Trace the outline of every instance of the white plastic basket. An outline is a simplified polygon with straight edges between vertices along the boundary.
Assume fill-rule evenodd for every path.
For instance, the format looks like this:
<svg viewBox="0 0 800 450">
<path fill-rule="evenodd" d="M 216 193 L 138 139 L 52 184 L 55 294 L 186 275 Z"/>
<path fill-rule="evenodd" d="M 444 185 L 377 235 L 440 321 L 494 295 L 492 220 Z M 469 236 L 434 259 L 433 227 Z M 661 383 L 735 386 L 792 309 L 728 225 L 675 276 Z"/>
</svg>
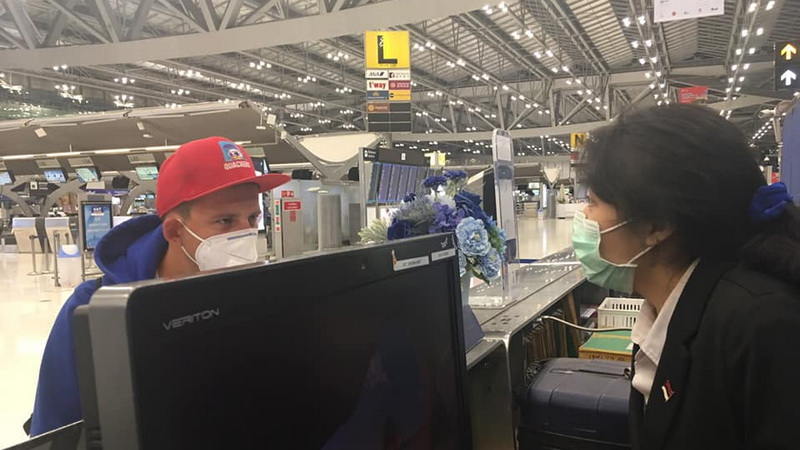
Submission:
<svg viewBox="0 0 800 450">
<path fill-rule="evenodd" d="M 620 327 L 633 328 L 642 305 L 645 299 L 607 297 L 601 304 L 598 309 L 598 327 L 603 328 Z"/>
</svg>

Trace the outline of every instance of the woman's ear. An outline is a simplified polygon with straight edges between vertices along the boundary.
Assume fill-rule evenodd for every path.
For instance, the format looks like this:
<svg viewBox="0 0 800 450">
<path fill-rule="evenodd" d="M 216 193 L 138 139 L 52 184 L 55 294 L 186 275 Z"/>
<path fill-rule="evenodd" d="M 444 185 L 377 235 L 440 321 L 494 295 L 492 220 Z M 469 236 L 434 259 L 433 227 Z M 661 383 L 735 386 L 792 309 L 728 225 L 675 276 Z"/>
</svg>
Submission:
<svg viewBox="0 0 800 450">
<path fill-rule="evenodd" d="M 652 224 L 645 240 L 646 245 L 649 247 L 654 247 L 670 238 L 674 233 L 674 227 L 670 225 L 662 225 Z"/>
<path fill-rule="evenodd" d="M 181 234 L 183 230 L 183 226 L 178 218 L 170 214 L 163 220 L 162 225 L 162 230 L 165 240 L 172 244 L 181 245 Z"/>
</svg>

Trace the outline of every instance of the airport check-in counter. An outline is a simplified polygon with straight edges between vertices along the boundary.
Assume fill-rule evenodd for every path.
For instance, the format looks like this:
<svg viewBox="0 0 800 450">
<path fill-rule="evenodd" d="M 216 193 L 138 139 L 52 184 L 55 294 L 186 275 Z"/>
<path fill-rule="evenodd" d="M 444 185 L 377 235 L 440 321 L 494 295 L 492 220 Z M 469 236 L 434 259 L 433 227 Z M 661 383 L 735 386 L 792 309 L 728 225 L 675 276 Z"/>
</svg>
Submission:
<svg viewBox="0 0 800 450">
<path fill-rule="evenodd" d="M 485 334 L 484 339 L 467 353 L 469 383 L 470 409 L 474 450 L 512 450 L 516 448 L 516 425 L 513 394 L 525 388 L 525 352 L 524 336 L 527 330 L 548 310 L 566 297 L 586 280 L 572 250 L 567 250 L 545 257 L 534 264 L 520 266 L 516 271 L 518 281 L 516 289 L 512 291 L 512 301 L 503 307 L 493 308 L 473 307 L 474 312 Z M 501 295 L 499 283 L 493 286 L 482 285 L 471 290 L 470 297 Z"/>
<path fill-rule="evenodd" d="M 524 334 L 542 315 L 586 281 L 582 271 L 571 250 L 557 253 L 532 264 L 517 266 L 516 273 L 518 284 L 512 295 L 512 300 L 503 307 L 493 308 L 477 307 L 472 309 L 486 335 L 465 354 L 467 370 L 467 392 L 469 405 L 471 433 L 473 437 L 473 450 L 516 450 L 516 427 L 515 394 L 523 391 L 525 384 Z M 471 295 L 497 295 L 496 290 L 501 289 L 499 283 L 493 286 L 482 286 L 472 289 Z"/>
<path fill-rule="evenodd" d="M 50 243 L 51 248 L 54 253 L 58 252 L 56 245 L 74 244 L 74 237 L 71 230 L 70 221 L 70 217 L 47 217 L 45 220 L 45 226 L 47 237 Z M 57 234 L 58 239 L 55 238 Z"/>
<path fill-rule="evenodd" d="M 31 253 L 33 247 L 37 253 L 42 253 L 44 249 L 43 250 L 42 244 L 43 240 L 37 239 L 31 239 L 32 236 L 38 236 L 38 233 L 36 225 L 36 218 L 32 217 L 15 217 L 12 221 L 12 231 L 17 243 L 17 249 L 19 253 Z"/>
</svg>

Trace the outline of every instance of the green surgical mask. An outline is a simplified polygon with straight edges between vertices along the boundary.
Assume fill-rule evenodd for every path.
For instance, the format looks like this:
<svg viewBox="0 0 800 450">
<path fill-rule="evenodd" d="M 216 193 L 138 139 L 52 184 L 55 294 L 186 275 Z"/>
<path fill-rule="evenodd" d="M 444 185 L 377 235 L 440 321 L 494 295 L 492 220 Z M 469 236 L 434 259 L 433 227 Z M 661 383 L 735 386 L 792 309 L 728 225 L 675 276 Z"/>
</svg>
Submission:
<svg viewBox="0 0 800 450">
<path fill-rule="evenodd" d="M 602 258 L 599 251 L 602 234 L 606 234 L 625 226 L 628 222 L 623 222 L 601 232 L 597 222 L 587 218 L 584 213 L 579 211 L 575 213 L 573 224 L 573 247 L 577 258 L 583 268 L 588 281 L 602 287 L 629 294 L 633 293 L 633 285 L 636 269 L 638 265 L 634 263 L 654 247 L 648 247 L 625 264 L 616 264 Z"/>
</svg>

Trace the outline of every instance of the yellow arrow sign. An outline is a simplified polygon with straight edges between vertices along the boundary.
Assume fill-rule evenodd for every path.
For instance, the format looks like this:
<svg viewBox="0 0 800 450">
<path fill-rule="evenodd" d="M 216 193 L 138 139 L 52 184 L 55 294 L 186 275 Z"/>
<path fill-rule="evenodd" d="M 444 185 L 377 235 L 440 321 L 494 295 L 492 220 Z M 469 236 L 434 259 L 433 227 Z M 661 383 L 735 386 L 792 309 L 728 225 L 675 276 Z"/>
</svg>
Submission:
<svg viewBox="0 0 800 450">
<path fill-rule="evenodd" d="M 790 61 L 794 55 L 798 52 L 797 48 L 790 43 L 787 43 L 785 47 L 781 50 L 781 55 L 784 56 L 787 61 Z"/>
</svg>

